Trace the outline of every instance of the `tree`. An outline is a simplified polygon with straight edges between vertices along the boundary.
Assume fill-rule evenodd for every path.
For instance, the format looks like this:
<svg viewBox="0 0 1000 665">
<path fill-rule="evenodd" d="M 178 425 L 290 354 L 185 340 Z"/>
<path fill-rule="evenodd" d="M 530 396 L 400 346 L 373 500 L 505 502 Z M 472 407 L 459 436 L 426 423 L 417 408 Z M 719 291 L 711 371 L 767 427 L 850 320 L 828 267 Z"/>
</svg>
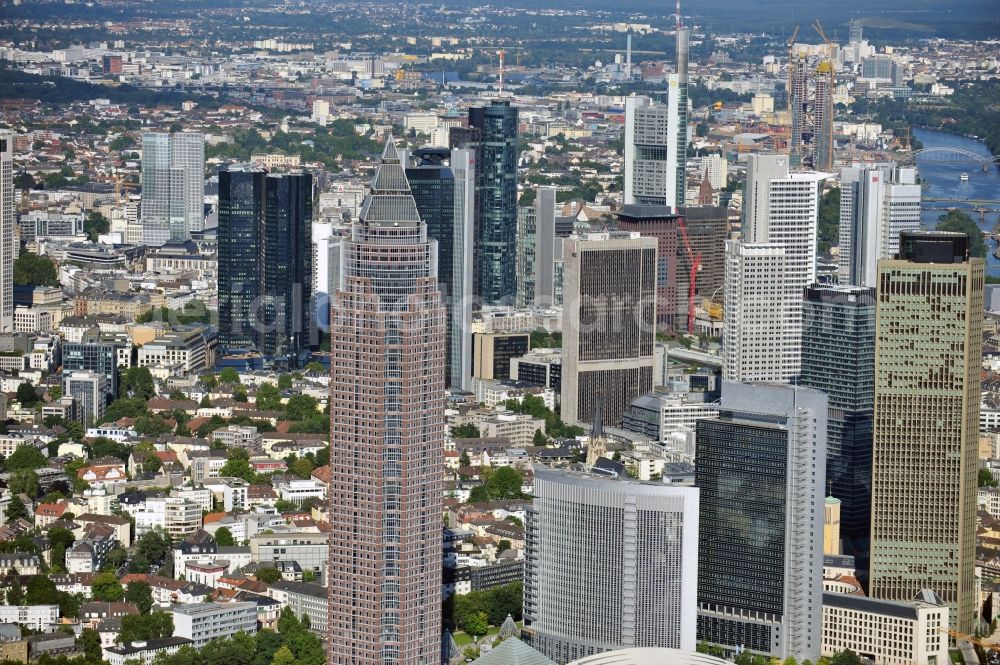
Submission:
<svg viewBox="0 0 1000 665">
<path fill-rule="evenodd" d="M 155 386 L 152 375 L 148 367 L 133 367 L 124 370 L 120 373 L 119 384 L 119 395 L 131 398 L 140 398 L 147 401 L 156 395 Z"/>
<path fill-rule="evenodd" d="M 292 389 L 292 379 L 291 375 L 287 374 L 281 374 L 278 378 L 277 386 L 280 391 L 286 391 Z"/>
<path fill-rule="evenodd" d="M 291 650 L 287 645 L 282 645 L 276 652 L 271 662 L 272 665 L 290 665 L 295 662 L 295 657 Z"/>
<path fill-rule="evenodd" d="M 12 472 L 20 470 L 35 469 L 43 467 L 48 464 L 48 460 L 44 454 L 38 449 L 32 446 L 20 446 L 4 461 L 4 466 L 7 471 Z"/>
<path fill-rule="evenodd" d="M 466 633 L 473 636 L 482 636 L 486 634 L 488 630 L 488 616 L 486 612 L 479 611 L 477 612 L 471 612 L 464 616 L 461 626 Z"/>
<path fill-rule="evenodd" d="M 220 477 L 227 477 L 240 478 L 249 483 L 254 483 L 257 475 L 250 464 L 246 459 L 229 459 L 220 470 Z"/>
<path fill-rule="evenodd" d="M 232 367 L 224 367 L 219 374 L 219 381 L 224 384 L 237 384 L 241 383 L 238 371 Z"/>
<path fill-rule="evenodd" d="M 464 423 L 466 424 L 457 425 L 451 428 L 450 433 L 453 438 L 480 438 L 481 434 L 477 426 L 471 423 Z"/>
<path fill-rule="evenodd" d="M 7 574 L 4 586 L 7 588 L 6 595 L 6 604 L 12 606 L 19 606 L 24 603 L 25 592 L 20 580 L 20 575 L 12 568 Z"/>
<path fill-rule="evenodd" d="M 122 629 L 117 639 L 121 643 L 125 644 L 129 642 L 156 639 L 173 635 L 174 629 L 172 615 L 165 612 L 153 612 L 148 615 L 127 615 L 122 617 Z"/>
<path fill-rule="evenodd" d="M 92 211 L 87 216 L 84 222 L 84 230 L 91 242 L 97 242 L 99 234 L 107 233 L 110 227 L 110 222 L 103 214 L 97 211 Z"/>
<path fill-rule="evenodd" d="M 503 552 L 511 549 L 512 545 L 510 540 L 505 539 L 501 539 L 497 545 L 497 555 Z"/>
<path fill-rule="evenodd" d="M 863 665 L 863 662 L 857 654 L 849 649 L 846 649 L 835 654 L 831 659 L 831 665 Z"/>
<path fill-rule="evenodd" d="M 65 552 L 72 546 L 75 541 L 75 536 L 72 531 L 61 527 L 54 527 L 49 530 L 48 534 L 49 542 L 51 546 L 51 565 L 55 568 L 65 572 Z"/>
<path fill-rule="evenodd" d="M 263 384 L 257 388 L 255 399 L 255 404 L 257 409 L 261 411 L 277 411 L 281 410 L 281 392 L 274 386 L 270 384 Z"/>
<path fill-rule="evenodd" d="M 265 567 L 257 570 L 255 576 L 258 581 L 268 584 L 272 584 L 278 581 L 282 578 L 280 571 L 272 567 Z"/>
<path fill-rule="evenodd" d="M 207 389 L 212 389 L 218 386 L 218 380 L 215 375 L 209 374 L 200 376 L 200 381 L 204 384 Z"/>
<path fill-rule="evenodd" d="M 298 477 L 303 479 L 307 479 L 311 476 L 313 469 L 313 465 L 308 458 L 302 457 L 295 457 L 288 465 L 289 471 Z"/>
<path fill-rule="evenodd" d="M 79 639 L 79 645 L 88 660 L 93 663 L 97 663 L 101 661 L 102 657 L 102 646 L 100 633 L 93 629 L 89 628 L 84 628 Z"/>
<path fill-rule="evenodd" d="M 147 399 L 141 397 L 131 398 L 122 397 L 111 403 L 106 409 L 104 414 L 101 419 L 101 423 L 108 422 L 114 422 L 122 418 L 137 418 L 147 414 Z"/>
<path fill-rule="evenodd" d="M 96 574 L 92 582 L 92 598 L 96 600 L 110 602 L 117 602 L 122 600 L 125 596 L 125 592 L 118 578 L 113 573 L 107 572 Z"/>
<path fill-rule="evenodd" d="M 463 450 L 460 455 L 459 459 L 459 463 L 461 467 L 467 467 L 471 465 L 471 460 L 467 450 Z"/>
<path fill-rule="evenodd" d="M 227 547 L 236 545 L 231 531 L 225 527 L 221 527 L 216 530 L 215 537 L 217 545 Z"/>
<path fill-rule="evenodd" d="M 33 498 L 38 494 L 39 488 L 38 477 L 34 470 L 30 469 L 20 469 L 12 473 L 8 483 L 8 487 L 13 494 L 24 494 Z"/>
<path fill-rule="evenodd" d="M 247 390 L 245 386 L 240 385 L 235 387 L 233 393 L 233 397 L 234 401 L 242 403 L 248 402 L 248 394 Z"/>
<path fill-rule="evenodd" d="M 303 570 L 303 582 L 308 583 L 312 583 L 316 581 L 316 576 L 314 571 L 309 569 Z"/>
<path fill-rule="evenodd" d="M 30 383 L 24 382 L 19 385 L 15 395 L 18 402 L 25 406 L 30 406 L 34 404 L 39 400 L 37 392 L 34 386 Z"/>
<path fill-rule="evenodd" d="M 989 469 L 981 468 L 978 473 L 978 487 L 997 487 L 998 483 L 992 474 Z"/>
<path fill-rule="evenodd" d="M 986 257 L 987 247 L 982 232 L 971 217 L 967 213 L 957 210 L 952 210 L 943 215 L 939 216 L 936 229 L 942 231 L 948 231 L 964 233 L 968 235 L 970 240 L 970 252 L 973 257 Z"/>
<path fill-rule="evenodd" d="M 60 595 L 53 581 L 46 576 L 40 575 L 36 575 L 31 578 L 27 584 L 24 597 L 24 603 L 30 605 L 47 605 L 58 604 L 60 600 Z"/>
<path fill-rule="evenodd" d="M 20 286 L 58 286 L 59 282 L 55 265 L 49 258 L 26 251 L 21 251 L 14 263 L 13 272 L 14 284 Z"/>
<path fill-rule="evenodd" d="M 538 447 L 542 447 L 547 445 L 548 440 L 544 433 L 540 429 L 536 429 L 533 436 L 532 445 Z"/>
<path fill-rule="evenodd" d="M 155 527 L 139 537 L 134 546 L 136 555 L 148 563 L 147 570 L 141 572 L 148 572 L 148 565 L 162 563 L 167 557 L 170 552 L 171 544 L 170 538 L 163 529 L 159 527 Z"/>
<path fill-rule="evenodd" d="M 486 502 L 490 500 L 490 495 L 489 491 L 485 485 L 476 485 L 470 491 L 469 502 L 476 503 Z"/>
<path fill-rule="evenodd" d="M 514 467 L 501 467 L 494 472 L 489 478 L 486 483 L 487 490 L 492 500 L 504 500 L 521 498 L 523 494 L 521 489 L 523 480 L 520 473 Z"/>
<path fill-rule="evenodd" d="M 6 520 L 9 521 L 21 518 L 25 519 L 29 518 L 29 514 L 25 505 L 18 495 L 11 496 L 11 498 L 6 509 L 5 514 Z"/>
<path fill-rule="evenodd" d="M 321 374 L 326 372 L 325 368 L 323 364 L 317 361 L 311 361 L 306 365 L 305 369 L 308 371 Z"/>
<path fill-rule="evenodd" d="M 132 581 L 128 585 L 124 595 L 124 600 L 135 605 L 139 608 L 140 614 L 149 614 L 153 604 L 153 598 L 151 588 L 148 583 L 141 581 Z"/>
</svg>

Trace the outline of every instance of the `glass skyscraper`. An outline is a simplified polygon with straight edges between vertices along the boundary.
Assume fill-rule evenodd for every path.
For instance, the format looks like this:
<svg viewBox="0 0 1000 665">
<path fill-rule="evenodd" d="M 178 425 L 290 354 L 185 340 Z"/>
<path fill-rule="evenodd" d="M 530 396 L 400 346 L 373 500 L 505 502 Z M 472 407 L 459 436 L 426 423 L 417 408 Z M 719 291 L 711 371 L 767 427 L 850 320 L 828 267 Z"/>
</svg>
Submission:
<svg viewBox="0 0 1000 665">
<path fill-rule="evenodd" d="M 184 240 L 189 238 L 192 231 L 201 231 L 204 227 L 204 135 L 197 133 L 144 133 L 142 139 L 141 182 L 142 190 L 141 218 L 142 222 L 142 244 L 152 246 L 160 246 L 171 240 Z"/>
<path fill-rule="evenodd" d="M 841 531 L 845 553 L 857 557 L 859 570 L 867 564 L 867 544 L 870 534 L 872 431 L 874 400 L 875 291 L 866 287 L 812 285 L 806 289 L 803 312 L 802 367 L 799 384 L 824 391 L 828 396 L 828 447 L 826 471 L 828 493 L 841 501 Z"/>
<path fill-rule="evenodd" d="M 424 148 L 412 152 L 412 164 L 405 171 L 420 216 L 427 228 L 427 235 L 438 242 L 438 283 L 448 319 L 446 371 L 448 387 L 467 390 L 471 387 L 471 319 L 473 228 L 475 192 L 475 161 L 473 151 L 464 149 Z"/>
<path fill-rule="evenodd" d="M 817 661 L 821 645 L 824 476 L 828 406 L 826 396 L 818 390 L 784 385 L 724 383 L 719 418 L 696 421 L 696 485 L 700 492 L 698 591 L 698 640 L 784 658 Z"/>
<path fill-rule="evenodd" d="M 220 171 L 218 244 L 219 248 L 219 288 L 220 346 L 226 349 L 254 348 L 278 367 L 293 368 L 301 366 L 311 344 L 312 247 L 311 243 L 312 175 L 300 173 L 269 175 L 262 167 L 235 165 Z"/>
<path fill-rule="evenodd" d="M 507 101 L 498 100 L 485 107 L 469 108 L 469 128 L 452 128 L 450 139 L 452 148 L 462 147 L 475 149 L 476 154 L 476 210 L 475 227 L 474 290 L 485 304 L 512 304 L 516 297 L 517 212 L 518 110 Z"/>
</svg>

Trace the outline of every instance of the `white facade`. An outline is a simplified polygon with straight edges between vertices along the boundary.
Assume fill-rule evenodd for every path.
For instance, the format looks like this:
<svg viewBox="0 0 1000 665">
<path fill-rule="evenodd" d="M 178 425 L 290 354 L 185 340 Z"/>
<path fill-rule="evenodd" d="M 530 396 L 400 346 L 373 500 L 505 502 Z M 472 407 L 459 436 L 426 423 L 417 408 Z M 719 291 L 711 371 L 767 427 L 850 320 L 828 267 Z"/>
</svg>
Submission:
<svg viewBox="0 0 1000 665">
<path fill-rule="evenodd" d="M 201 231 L 204 227 L 204 135 L 196 133 L 144 133 L 142 142 L 141 188 L 142 243 L 149 246 L 160 246 L 172 239 L 187 239 L 192 231 Z"/>
<path fill-rule="evenodd" d="M 945 606 L 921 601 L 907 602 L 876 600 L 862 596 L 827 592 L 823 596 L 823 626 L 822 655 L 829 657 L 848 648 L 864 660 L 880 665 L 946 665 L 949 661 L 948 648 L 949 608 Z"/>
<path fill-rule="evenodd" d="M 725 289 L 723 355 L 723 379 L 727 381 L 787 381 L 797 373 L 796 364 L 801 344 L 792 340 L 787 316 L 789 293 L 785 286 L 786 266 L 786 249 L 778 244 L 750 244 L 727 239 L 725 258 Z"/>
<path fill-rule="evenodd" d="M 678 158 L 679 114 L 679 83 L 676 75 L 670 75 L 668 103 L 658 104 L 644 96 L 628 96 L 625 101 L 625 149 L 624 204 L 666 205 L 674 209 L 683 202 L 684 191 L 678 191 L 677 173 L 679 166 L 683 168 L 684 160 Z"/>
<path fill-rule="evenodd" d="M 192 640 L 194 648 L 201 648 L 213 639 L 228 638 L 239 632 L 244 632 L 249 635 L 254 635 L 257 630 L 256 602 L 232 602 L 230 603 L 199 603 L 173 607 L 171 611 L 174 625 L 174 635 Z"/>
<path fill-rule="evenodd" d="M 12 332 L 14 323 L 13 288 L 13 265 L 17 255 L 14 239 L 15 225 L 15 210 L 13 176 L 13 136 L 9 131 L 0 132 L 0 332 Z"/>
<path fill-rule="evenodd" d="M 162 528 L 174 539 L 181 539 L 193 533 L 202 527 L 202 515 L 201 506 L 197 503 L 181 497 L 154 497 L 146 499 L 145 505 L 132 512 L 135 519 L 136 538 L 157 527 Z"/>
<path fill-rule="evenodd" d="M 760 154 L 748 156 L 747 177 L 743 208 L 743 241 L 749 243 L 765 243 L 782 247 L 785 254 L 785 274 L 780 283 L 785 289 L 784 316 L 786 321 L 783 332 L 784 378 L 765 379 L 785 381 L 798 374 L 801 362 L 802 305 L 804 288 L 816 280 L 818 212 L 821 182 L 830 174 L 815 172 L 789 172 L 789 155 Z M 730 377 L 732 381 L 762 380 L 742 377 Z"/>
<path fill-rule="evenodd" d="M 696 648 L 697 554 L 699 493 L 698 489 L 607 478 L 540 467 L 535 468 L 534 501 L 526 520 L 524 604 L 525 630 L 530 634 L 532 645 L 552 660 L 562 662 L 621 647 L 669 647 L 692 651 Z"/>
<path fill-rule="evenodd" d="M 861 286 L 876 287 L 877 260 L 894 257 L 898 253 L 900 232 L 920 229 L 921 186 L 916 183 L 916 170 L 911 168 L 898 168 L 893 163 L 869 166 L 855 166 L 841 169 L 841 190 L 838 273 L 841 283 Z"/>
<path fill-rule="evenodd" d="M 42 631 L 57 624 L 59 620 L 59 605 L 28 605 L 22 606 L 0 605 L 0 623 L 8 624 L 12 623 L 22 625 L 35 630 Z"/>
</svg>

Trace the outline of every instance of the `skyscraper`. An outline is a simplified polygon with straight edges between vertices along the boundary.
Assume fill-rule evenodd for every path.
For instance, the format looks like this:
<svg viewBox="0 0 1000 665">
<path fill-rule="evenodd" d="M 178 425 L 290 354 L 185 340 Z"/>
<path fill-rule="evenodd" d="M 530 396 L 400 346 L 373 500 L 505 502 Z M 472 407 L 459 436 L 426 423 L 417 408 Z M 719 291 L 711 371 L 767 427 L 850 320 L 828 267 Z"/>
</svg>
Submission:
<svg viewBox="0 0 1000 665">
<path fill-rule="evenodd" d="M 984 261 L 969 255 L 969 239 L 965 234 L 937 232 L 903 232 L 900 237 L 899 258 L 880 261 L 878 268 L 871 538 L 870 594 L 879 599 L 910 600 L 923 588 L 933 589 L 952 609 L 952 626 L 960 632 L 971 633 L 978 624 L 975 576 L 977 449 L 982 344 Z"/>
<path fill-rule="evenodd" d="M 689 49 L 689 29 L 682 25 L 682 18 L 678 1 L 675 36 L 676 78 L 676 88 L 674 79 L 668 76 L 668 84 L 670 91 L 668 101 L 671 106 L 676 108 L 677 124 L 676 128 L 677 136 L 674 153 L 675 159 L 674 171 L 676 180 L 674 208 L 685 206 L 687 141 L 688 135 L 688 71 Z"/>
<path fill-rule="evenodd" d="M 310 336 L 312 289 L 312 178 L 310 174 L 295 173 L 270 175 L 262 168 L 248 165 L 233 165 L 219 172 L 219 283 L 220 345 L 225 348 L 254 348 L 280 368 L 300 367 L 313 340 Z"/>
<path fill-rule="evenodd" d="M 785 276 L 782 283 L 786 291 L 785 306 L 784 344 L 787 354 L 784 381 L 798 374 L 800 361 L 802 300 L 805 287 L 815 282 L 816 274 L 818 210 L 821 185 L 827 174 L 816 172 L 790 172 L 789 167 L 789 156 L 774 154 L 749 155 L 743 210 L 743 242 L 759 244 L 764 243 L 781 246 L 785 254 Z M 755 333 L 743 330 L 743 336 Z"/>
<path fill-rule="evenodd" d="M 696 601 L 698 517 L 698 489 L 596 476 L 535 466 L 534 498 L 525 522 L 524 639 L 555 662 L 570 662 L 588 655 L 628 647 L 665 647 L 694 651 L 696 644 Z"/>
<path fill-rule="evenodd" d="M 192 231 L 201 231 L 204 227 L 204 135 L 196 133 L 144 133 L 142 143 L 141 180 L 142 192 L 142 243 L 151 246 L 159 246 L 170 240 L 188 240 Z"/>
<path fill-rule="evenodd" d="M 819 390 L 783 385 L 723 383 L 719 418 L 696 421 L 696 485 L 700 492 L 698 587 L 698 640 L 784 658 L 817 661 L 821 650 L 823 532 L 827 399 Z"/>
<path fill-rule="evenodd" d="M 518 306 L 524 307 L 552 305 L 554 297 L 554 268 L 555 246 L 556 188 L 549 186 L 537 186 L 535 190 L 535 199 L 532 205 L 519 208 L 518 229 Z"/>
<path fill-rule="evenodd" d="M 802 342 L 793 344 L 787 315 L 790 293 L 785 284 L 787 268 L 785 247 L 775 244 L 742 242 L 728 239 L 725 243 L 725 293 L 722 362 L 722 378 L 734 382 L 787 382 L 797 374 L 796 357 Z"/>
<path fill-rule="evenodd" d="M 683 170 L 684 160 L 678 162 L 680 129 L 679 104 L 678 98 L 680 89 L 677 74 L 669 75 L 669 92 L 666 104 L 657 103 L 647 97 L 633 96 L 626 98 L 624 204 L 667 206 L 671 212 L 684 203 L 684 185 L 678 172 Z"/>
<path fill-rule="evenodd" d="M 802 362 L 800 384 L 823 391 L 828 395 L 828 446 L 826 473 L 828 493 L 840 500 L 840 534 L 844 541 L 844 552 L 856 557 L 858 569 L 866 569 L 868 540 L 870 535 L 872 432 L 874 401 L 875 290 L 867 287 L 812 285 L 806 289 L 803 319 Z"/>
<path fill-rule="evenodd" d="M 474 292 L 486 304 L 512 304 L 516 296 L 516 264 L 517 216 L 518 110 L 505 100 L 492 101 L 490 106 L 469 108 L 469 128 L 452 128 L 450 135 L 451 148 L 469 148 L 475 151 L 476 199 L 474 257 Z"/>
<path fill-rule="evenodd" d="M 446 365 L 447 386 L 455 389 L 468 390 L 471 386 L 471 337 L 473 229 L 475 202 L 475 156 L 472 150 L 462 149 L 422 148 L 412 154 L 413 164 L 406 169 L 406 175 L 420 216 L 426 226 L 428 236 L 438 242 L 438 285 L 447 314 Z"/>
<path fill-rule="evenodd" d="M 564 352 L 561 383 L 561 414 L 564 421 L 571 423 L 591 417 L 599 400 L 603 400 L 603 422 L 618 427 L 623 413 L 633 399 L 651 391 L 654 359 L 656 294 L 656 240 L 631 232 L 606 232 L 572 236 L 564 241 Z"/>
<path fill-rule="evenodd" d="M 258 349 L 278 367 L 295 369 L 303 366 L 307 361 L 309 346 L 319 342 L 311 338 L 312 264 L 311 230 L 313 189 L 311 173 L 287 173 L 282 175 L 270 174 L 265 179 L 265 214 L 262 227 L 261 250 L 257 265 L 260 276 L 262 304 L 258 318 L 262 323 L 259 335 Z"/>
<path fill-rule="evenodd" d="M 839 248 L 839 264 L 838 273 L 841 283 L 872 287 L 876 285 L 877 263 L 880 259 L 894 257 L 899 251 L 899 236 L 901 232 L 918 230 L 920 226 L 921 187 L 916 181 L 916 170 L 912 168 L 899 168 L 895 163 L 846 167 L 841 170 Z"/>
<path fill-rule="evenodd" d="M 679 268 L 679 256 L 684 252 L 683 243 L 679 229 L 681 221 L 679 215 L 673 214 L 671 206 L 657 205 L 637 205 L 625 204 L 618 214 L 619 229 L 640 233 L 645 237 L 655 238 L 657 243 L 656 294 L 656 325 L 659 330 L 670 331 L 681 330 L 686 332 L 687 292 L 681 297 L 678 290 Z"/>
<path fill-rule="evenodd" d="M 224 349 L 257 348 L 256 331 L 252 323 L 252 307 L 260 293 L 259 273 L 261 250 L 260 228 L 266 206 L 264 181 L 268 173 L 263 168 L 250 165 L 232 165 L 219 172 L 218 254 L 219 345 Z"/>
<path fill-rule="evenodd" d="M 127 345 L 125 340 L 110 338 L 100 339 L 86 339 L 80 342 L 66 342 L 62 348 L 63 373 L 80 372 L 96 373 L 101 375 L 105 378 L 101 385 L 105 392 L 103 406 L 111 402 L 119 397 L 119 385 L 118 376 L 119 354 L 123 352 Z"/>
<path fill-rule="evenodd" d="M 3 130 L 0 134 L 0 332 L 13 332 L 13 265 L 16 258 L 16 252 L 14 236 L 15 228 L 15 214 L 13 172 L 13 134 Z"/>
<path fill-rule="evenodd" d="M 420 218 L 394 143 L 389 140 L 350 238 L 344 238 L 343 287 L 337 295 L 331 326 L 331 441 L 329 603 L 328 662 L 334 665 L 429 665 L 439 662 L 441 626 L 442 459 L 444 438 L 444 413 L 446 316 L 437 286 L 437 247 Z"/>
<path fill-rule="evenodd" d="M 74 399 L 76 412 L 79 420 L 86 428 L 99 421 L 104 412 L 106 404 L 104 398 L 106 391 L 106 380 L 104 375 L 99 373 L 86 371 L 75 371 L 63 374 L 63 394 Z"/>
</svg>

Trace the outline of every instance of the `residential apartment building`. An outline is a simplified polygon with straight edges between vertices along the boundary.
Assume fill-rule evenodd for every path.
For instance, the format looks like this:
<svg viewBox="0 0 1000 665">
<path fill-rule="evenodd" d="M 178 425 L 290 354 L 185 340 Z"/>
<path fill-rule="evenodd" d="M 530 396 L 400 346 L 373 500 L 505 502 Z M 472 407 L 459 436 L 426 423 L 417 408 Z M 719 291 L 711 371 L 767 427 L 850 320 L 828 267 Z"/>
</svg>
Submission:
<svg viewBox="0 0 1000 665">
<path fill-rule="evenodd" d="M 174 625 L 174 636 L 191 640 L 193 648 L 199 649 L 215 639 L 227 639 L 240 632 L 253 636 L 257 631 L 257 604 L 253 602 L 229 602 L 227 603 L 200 603 L 172 606 L 170 610 Z"/>
</svg>

